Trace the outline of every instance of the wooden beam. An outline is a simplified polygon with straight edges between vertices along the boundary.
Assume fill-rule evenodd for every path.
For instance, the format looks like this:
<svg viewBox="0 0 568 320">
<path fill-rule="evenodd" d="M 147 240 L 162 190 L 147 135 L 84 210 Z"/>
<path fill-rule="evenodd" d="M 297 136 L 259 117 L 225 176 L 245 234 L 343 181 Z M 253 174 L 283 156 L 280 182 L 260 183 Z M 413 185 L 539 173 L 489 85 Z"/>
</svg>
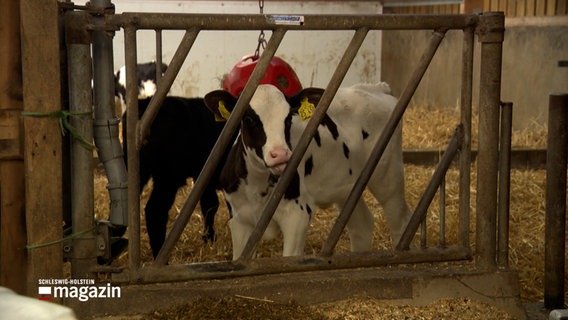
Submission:
<svg viewBox="0 0 568 320">
<path fill-rule="evenodd" d="M 62 239 L 62 138 L 58 122 L 45 117 L 25 116 L 24 120 L 25 138 L 24 153 L 26 181 L 26 219 L 28 235 L 28 245 L 34 246 L 29 251 L 28 295 L 37 296 L 38 279 L 62 277 L 62 243 L 46 246 L 40 245 Z M 21 28 L 24 106 L 24 111 L 46 114 L 61 110 L 61 85 L 59 37 L 57 0 L 21 0 Z"/>
<path fill-rule="evenodd" d="M 536 12 L 535 1 L 537 0 L 526 0 L 526 16 L 535 16 Z"/>
<path fill-rule="evenodd" d="M 25 199 L 23 153 L 22 149 L 23 143 L 21 113 L 23 107 L 22 98 L 22 86 L 20 40 L 20 9 L 18 1 L 8 1 L 3 4 L 3 10 L 0 10 L 0 41 L 0 69 L 0 96 L 0 285 L 11 289 L 21 294 L 26 292 L 27 251 L 25 247 L 27 241 L 26 232 L 24 203 Z"/>
<path fill-rule="evenodd" d="M 547 0 L 546 11 L 546 15 L 548 16 L 552 16 L 556 15 L 556 11 L 557 1 L 555 0 Z"/>
<path fill-rule="evenodd" d="M 1 237 L 0 246 L 1 257 L 0 270 L 0 284 L 13 290 L 18 293 L 22 294 L 26 294 L 27 265 L 26 234 L 24 199 L 24 166 L 23 161 L 17 160 L 0 161 L 0 180 L 3 184 L 0 188 L 0 206 L 1 210 L 0 223 L 0 233 Z"/>
<path fill-rule="evenodd" d="M 526 1 L 528 0 L 519 0 L 517 1 L 516 12 L 516 16 L 518 17 L 522 17 L 526 16 Z"/>
</svg>

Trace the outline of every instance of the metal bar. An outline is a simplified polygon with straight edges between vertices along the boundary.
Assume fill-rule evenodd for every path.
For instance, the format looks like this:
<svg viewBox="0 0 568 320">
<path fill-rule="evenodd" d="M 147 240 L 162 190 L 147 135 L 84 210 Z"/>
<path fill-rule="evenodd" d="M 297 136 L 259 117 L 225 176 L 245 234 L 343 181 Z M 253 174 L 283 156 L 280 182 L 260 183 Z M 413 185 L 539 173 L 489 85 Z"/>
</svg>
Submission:
<svg viewBox="0 0 568 320">
<path fill-rule="evenodd" d="M 161 85 L 157 87 L 156 92 L 152 98 L 140 121 L 140 137 L 136 145 L 138 149 L 149 134 L 151 125 L 158 113 L 164 100 L 185 60 L 199 33 L 199 29 L 191 29 L 186 31 L 183 38 L 174 55 L 169 66 L 161 80 Z M 161 65 L 157 67 L 161 71 Z"/>
<path fill-rule="evenodd" d="M 479 108 L 477 175 L 476 220 L 476 260 L 478 267 L 482 270 L 490 271 L 496 269 L 496 231 L 497 197 L 499 122 L 499 107 L 500 103 L 502 48 L 504 35 L 504 17 L 503 12 L 483 14 L 480 19 L 480 23 L 477 28 L 478 36 L 481 46 Z"/>
<path fill-rule="evenodd" d="M 460 124 L 456 129 L 443 155 L 441 160 L 434 173 L 411 218 L 396 248 L 398 250 L 408 250 L 411 242 L 420 224 L 420 222 L 424 220 L 428 208 L 441 182 L 445 177 L 445 175 L 452 161 L 459 150 L 462 132 L 462 128 Z"/>
<path fill-rule="evenodd" d="M 126 95 L 127 111 L 126 115 L 127 127 L 127 142 L 130 147 L 127 149 L 128 172 L 128 210 L 130 223 L 128 228 L 129 234 L 128 253 L 129 269 L 131 278 L 133 281 L 140 267 L 140 177 L 139 150 L 136 146 L 136 142 L 138 135 L 138 122 L 139 116 L 138 108 L 137 75 L 136 71 L 137 65 L 137 59 L 136 30 L 133 28 L 125 28 L 124 32 L 125 50 L 126 84 Z"/>
<path fill-rule="evenodd" d="M 361 28 L 356 31 L 351 41 L 345 51 L 326 89 L 316 107 L 313 115 L 308 122 L 302 136 L 295 147 L 291 158 L 288 163 L 284 172 L 269 196 L 268 200 L 263 209 L 263 214 L 254 229 L 241 254 L 240 259 L 250 259 L 258 242 L 259 242 L 267 227 L 279 203 L 294 175 L 300 162 L 310 143 L 331 102 L 364 40 L 368 32 L 368 28 Z"/>
<path fill-rule="evenodd" d="M 472 152 L 471 150 L 472 106 L 473 59 L 474 51 L 474 28 L 469 27 L 463 30 L 462 57 L 462 71 L 461 78 L 462 88 L 460 106 L 460 121 L 463 127 L 463 139 L 459 162 L 459 198 L 458 241 L 462 247 L 470 247 L 470 239 L 469 235 L 470 227 L 470 201 L 471 167 Z"/>
<path fill-rule="evenodd" d="M 420 227 L 421 231 L 420 236 L 420 245 L 421 249 L 423 249 L 427 248 L 427 215 L 425 214 L 422 221 L 421 220 Z"/>
<path fill-rule="evenodd" d="M 349 219 L 351 214 L 363 192 L 385 149 L 401 119 L 417 87 L 445 34 L 446 30 L 434 32 L 427 47 L 394 109 L 391 116 L 372 151 L 369 159 L 363 168 L 349 196 L 346 201 L 342 210 L 321 250 L 320 255 L 325 256 L 331 255 L 336 244 Z"/>
<path fill-rule="evenodd" d="M 161 86 L 162 74 L 162 62 L 163 64 L 162 55 L 162 48 L 163 44 L 162 37 L 162 30 L 157 29 L 159 30 L 155 30 L 156 36 L 156 80 L 157 86 Z"/>
<path fill-rule="evenodd" d="M 445 177 L 444 177 L 441 182 L 439 190 L 440 217 L 439 220 L 439 247 L 443 249 L 446 245 L 445 238 L 445 223 L 446 217 L 445 219 L 446 213 L 446 181 Z"/>
<path fill-rule="evenodd" d="M 71 138 L 71 190 L 72 234 L 81 234 L 73 238 L 71 254 L 71 273 L 73 278 L 93 278 L 94 274 L 89 271 L 91 267 L 97 264 L 97 251 L 93 217 L 94 213 L 94 193 L 93 150 L 85 145 L 76 138 Z M 93 142 L 93 126 L 91 85 L 92 71 L 91 51 L 90 42 L 84 43 L 67 43 L 69 98 L 69 111 L 75 114 L 70 119 L 71 124 L 86 141 Z"/>
<path fill-rule="evenodd" d="M 500 140 L 498 190 L 498 232 L 497 236 L 498 250 L 497 263 L 499 268 L 508 268 L 508 262 L 509 252 L 508 248 L 509 242 L 509 228 L 510 188 L 511 147 L 512 125 L 512 102 L 506 102 L 501 105 L 500 128 Z"/>
<path fill-rule="evenodd" d="M 312 256 L 292 257 L 279 257 L 232 261 L 213 262 L 184 265 L 150 266 L 141 270 L 140 283 L 183 281 L 199 279 L 220 279 L 234 277 L 312 271 L 320 270 L 347 269 L 383 266 L 393 264 L 439 262 L 446 261 L 459 261 L 471 259 L 471 249 L 457 246 L 452 246 L 444 249 L 437 248 L 417 249 L 405 251 L 376 251 L 361 253 L 353 253 L 337 254 L 331 257 Z M 121 274 L 113 274 L 113 283 L 128 282 Z"/>
<path fill-rule="evenodd" d="M 173 29 L 184 30 L 188 28 L 197 28 L 201 30 L 271 30 L 275 28 L 283 28 L 289 30 L 356 30 L 362 28 L 367 28 L 371 30 L 385 29 L 463 29 L 476 24 L 479 19 L 478 15 L 471 14 L 465 15 L 405 15 L 401 14 L 375 15 L 303 15 L 285 16 L 297 19 L 295 24 L 279 24 L 278 16 L 272 15 L 246 14 L 193 14 L 159 13 L 124 13 L 106 17 L 108 24 L 117 28 L 131 26 L 140 29 Z"/>
<path fill-rule="evenodd" d="M 205 164 L 195 184 L 179 214 L 155 261 L 155 265 L 164 265 L 167 261 L 172 249 L 182 233 L 193 212 L 206 185 L 211 178 L 224 152 L 238 127 L 242 117 L 260 81 L 264 76 L 266 70 L 270 62 L 287 31 L 283 29 L 276 29 L 273 33 L 266 47 L 242 92 L 232 113 Z"/>
<path fill-rule="evenodd" d="M 565 254 L 566 220 L 566 200 L 568 145 L 568 93 L 549 95 L 549 111 L 547 149 L 546 209 L 545 226 L 545 270 L 544 293 L 544 304 L 547 309 L 564 309 Z"/>
</svg>

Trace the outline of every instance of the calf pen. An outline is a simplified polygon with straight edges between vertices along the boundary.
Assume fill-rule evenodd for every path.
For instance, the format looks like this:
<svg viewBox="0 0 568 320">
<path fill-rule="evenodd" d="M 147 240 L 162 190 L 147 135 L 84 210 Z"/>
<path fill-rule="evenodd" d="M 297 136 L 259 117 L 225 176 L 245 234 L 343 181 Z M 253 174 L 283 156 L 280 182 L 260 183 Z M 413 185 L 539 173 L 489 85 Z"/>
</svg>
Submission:
<svg viewBox="0 0 568 320">
<path fill-rule="evenodd" d="M 510 118 L 499 116 L 510 114 L 510 103 L 500 112 L 500 82 L 504 18 L 502 13 L 489 13 L 481 15 L 409 15 L 329 16 L 215 15 L 132 13 L 114 14 L 110 1 L 98 0 L 83 8 L 74 7 L 65 13 L 70 84 L 70 105 L 90 108 L 90 71 L 84 72 L 91 63 L 90 45 L 93 45 L 95 125 L 95 136 L 109 144 L 109 156 L 101 156 L 111 185 L 111 223 L 128 226 L 128 267 L 111 267 L 97 264 L 97 257 L 109 252 L 108 230 L 103 224 L 95 233 L 92 216 L 92 188 L 72 188 L 73 231 L 76 235 L 68 245 L 73 277 L 94 277 L 96 273 L 109 274 L 111 282 L 124 284 L 122 299 L 105 303 L 65 301 L 80 313 L 95 314 L 119 312 L 125 305 L 143 310 L 149 299 L 154 303 L 173 304 L 196 296 L 237 292 L 262 295 L 276 292 L 283 299 L 292 298 L 309 302 L 364 292 L 388 299 L 420 299 L 426 296 L 471 295 L 499 304 L 521 319 L 524 315 L 519 305 L 514 273 L 508 270 L 507 206 L 503 203 L 509 197 L 505 179 L 498 179 L 498 172 L 509 172 L 505 161 L 499 161 L 500 156 L 507 158 L 507 134 L 499 134 L 500 123 L 504 132 L 510 131 Z M 196 206 L 201 193 L 211 176 L 254 91 L 287 31 L 306 31 L 310 30 L 353 30 L 354 34 L 288 166 L 264 210 L 263 215 L 239 260 L 175 265 L 168 265 L 169 256 Z M 116 122 L 108 110 L 112 110 L 112 31 L 124 28 L 127 78 L 128 127 L 141 129 L 129 131 L 126 138 L 132 147 L 140 144 L 199 33 L 208 30 L 274 30 L 271 37 L 207 163 L 183 207 L 154 263 L 144 267 L 140 260 L 140 216 L 138 162 L 137 150 L 130 147 L 128 157 L 128 189 L 125 183 L 121 166 L 116 160 L 120 151 L 111 149 L 116 141 Z M 300 159 L 356 54 L 369 30 L 430 29 L 433 34 L 388 123 L 320 253 L 312 256 L 253 259 L 252 255 Z M 446 32 L 454 29 L 463 31 L 462 68 L 461 120 L 417 207 L 401 240 L 394 249 L 359 253 L 332 254 L 356 201 L 361 195 L 370 176 Z M 156 30 L 158 64 L 161 63 L 161 30 L 185 30 L 185 34 L 146 112 L 138 122 L 135 71 L 137 63 L 136 30 Z M 440 238 L 438 247 L 427 247 L 423 231 L 420 248 L 412 248 L 411 243 L 437 190 L 444 194 L 443 183 L 445 172 L 457 155 L 460 175 L 458 241 L 450 246 L 445 242 L 444 219 L 440 219 Z M 481 45 L 479 108 L 479 143 L 477 161 L 477 183 L 475 252 L 470 245 L 471 118 L 474 38 L 476 34 Z M 92 168 L 79 165 L 92 155 L 90 150 L 75 146 L 73 150 L 73 181 L 78 184 L 92 178 Z M 85 116 L 79 129 L 86 138 L 93 136 L 91 118 Z M 427 263 L 471 260 L 475 262 L 447 268 Z M 421 264 L 422 273 L 402 264 Z M 167 285 L 152 283 L 181 282 Z M 124 202 L 127 189 L 128 205 Z M 220 282 L 210 280 L 230 278 Z M 88 110 L 71 110 L 80 113 Z M 341 269 L 351 269 L 348 274 Z"/>
</svg>

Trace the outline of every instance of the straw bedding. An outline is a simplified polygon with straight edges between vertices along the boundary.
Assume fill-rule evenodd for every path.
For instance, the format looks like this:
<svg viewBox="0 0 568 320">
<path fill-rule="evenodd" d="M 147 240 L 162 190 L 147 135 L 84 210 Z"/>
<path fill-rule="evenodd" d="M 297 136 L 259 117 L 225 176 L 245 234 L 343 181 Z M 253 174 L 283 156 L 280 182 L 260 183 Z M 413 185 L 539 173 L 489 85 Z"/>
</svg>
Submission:
<svg viewBox="0 0 568 320">
<path fill-rule="evenodd" d="M 520 272 L 521 296 L 524 301 L 537 301 L 543 299 L 544 242 L 545 170 L 511 170 L 510 237 L 510 265 Z M 435 148 L 443 150 L 459 119 L 459 111 L 452 109 L 440 109 L 411 107 L 404 116 L 403 133 L 404 148 L 414 148 L 418 149 Z M 216 219 L 217 241 L 213 244 L 204 244 L 201 239 L 203 221 L 197 208 L 170 259 L 170 263 L 187 263 L 231 259 L 231 244 L 227 210 L 223 203 Z M 314 311 L 305 311 L 303 306 L 289 305 L 301 319 L 348 319 L 365 318 L 374 319 L 401 318 L 411 307 L 397 307 L 364 298 L 357 301 L 343 301 L 335 308 L 330 305 L 318 306 L 317 317 L 300 316 L 305 312 L 313 315 Z M 490 307 L 475 301 L 460 299 L 450 299 L 437 302 L 414 313 L 425 319 L 447 318 L 450 312 L 464 318 L 476 318 L 475 311 L 484 318 L 490 313 L 503 320 L 507 315 L 495 310 L 487 312 Z M 448 173 L 446 180 L 446 244 L 457 243 L 458 171 L 453 167 Z M 336 217 L 336 210 L 319 210 L 311 221 L 305 252 L 310 254 L 318 252 Z M 407 165 L 405 169 L 407 199 L 411 208 L 415 207 L 435 168 Z M 535 123 L 531 128 L 513 134 L 512 147 L 535 148 L 544 148 L 546 144 L 546 128 Z M 380 205 L 366 192 L 365 197 L 376 218 L 374 248 L 380 249 L 392 247 Z M 108 196 L 105 189 L 106 179 L 99 168 L 95 177 L 96 213 L 97 219 L 105 219 L 108 211 Z M 438 196 L 436 196 L 428 212 L 428 245 L 437 246 L 439 236 L 438 225 L 439 213 Z M 260 245 L 256 256 L 265 257 L 281 254 L 281 241 L 276 240 Z M 472 169 L 471 186 L 472 225 L 471 242 L 475 240 L 475 217 L 476 171 L 475 163 Z M 174 220 L 188 195 L 190 187 L 181 189 L 170 213 L 170 221 Z M 151 259 L 144 219 L 142 214 L 142 236 L 141 255 L 144 263 L 150 263 Z M 338 243 L 337 252 L 349 251 L 349 242 L 345 234 Z M 214 303 L 236 306 L 244 304 L 232 296 Z M 473 118 L 472 146 L 476 146 L 477 117 Z M 142 208 L 148 197 L 150 185 L 144 190 L 141 202 Z M 171 312 L 161 310 L 147 317 L 161 320 L 160 314 Z M 126 264 L 126 253 L 113 264 Z M 194 313 L 198 311 L 177 310 L 185 314 Z M 376 309 L 381 309 L 381 315 L 376 315 Z M 257 303 L 257 308 L 264 308 L 263 304 Z M 186 310 L 197 306 L 185 306 Z"/>
</svg>

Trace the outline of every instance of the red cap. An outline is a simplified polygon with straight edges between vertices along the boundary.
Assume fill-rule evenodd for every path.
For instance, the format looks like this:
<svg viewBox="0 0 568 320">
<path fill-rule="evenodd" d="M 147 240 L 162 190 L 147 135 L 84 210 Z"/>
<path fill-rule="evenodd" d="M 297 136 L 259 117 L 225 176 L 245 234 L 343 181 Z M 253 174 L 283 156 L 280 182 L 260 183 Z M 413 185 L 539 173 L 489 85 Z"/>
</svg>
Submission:
<svg viewBox="0 0 568 320">
<path fill-rule="evenodd" d="M 299 92 L 302 88 L 300 81 L 291 66 L 279 57 L 273 57 L 265 73 L 264 77 L 260 82 L 260 84 L 272 84 L 279 88 L 285 95 L 292 96 Z M 258 61 L 253 55 L 249 55 L 242 58 L 233 68 L 227 76 L 223 85 L 223 89 L 229 92 L 236 97 L 241 93 L 252 72 Z"/>
</svg>

